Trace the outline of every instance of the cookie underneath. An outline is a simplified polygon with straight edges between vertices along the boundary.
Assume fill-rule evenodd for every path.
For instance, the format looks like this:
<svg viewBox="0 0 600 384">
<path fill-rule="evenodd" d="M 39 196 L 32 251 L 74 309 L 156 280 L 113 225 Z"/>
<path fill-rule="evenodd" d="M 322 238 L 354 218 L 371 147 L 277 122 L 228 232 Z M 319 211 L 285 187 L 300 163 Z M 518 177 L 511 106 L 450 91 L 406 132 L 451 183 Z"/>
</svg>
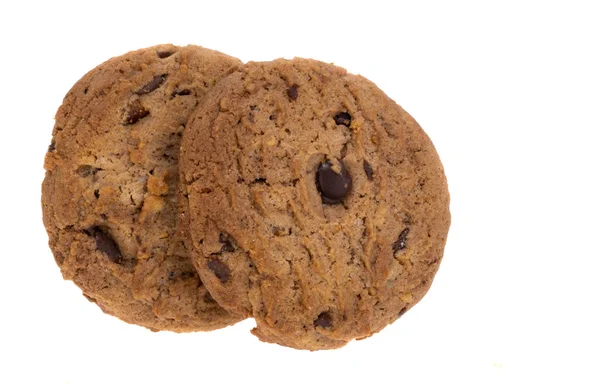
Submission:
<svg viewBox="0 0 600 384">
<path fill-rule="evenodd" d="M 155 330 L 168 330 L 178 332 L 216 329 L 235 323 L 244 317 L 239 314 L 231 314 L 216 304 L 195 271 L 179 229 L 181 220 L 177 206 L 178 164 L 181 135 L 190 113 L 202 100 L 207 91 L 242 64 L 238 60 L 218 52 L 195 46 L 179 47 L 171 45 L 161 45 L 128 53 L 105 62 L 88 73 L 69 91 L 57 113 L 52 139 L 45 161 L 46 176 L 42 186 L 42 203 L 44 223 L 48 233 L 50 247 L 65 279 L 71 280 L 82 289 L 84 296 L 96 304 L 104 311 L 125 321 Z"/>
</svg>

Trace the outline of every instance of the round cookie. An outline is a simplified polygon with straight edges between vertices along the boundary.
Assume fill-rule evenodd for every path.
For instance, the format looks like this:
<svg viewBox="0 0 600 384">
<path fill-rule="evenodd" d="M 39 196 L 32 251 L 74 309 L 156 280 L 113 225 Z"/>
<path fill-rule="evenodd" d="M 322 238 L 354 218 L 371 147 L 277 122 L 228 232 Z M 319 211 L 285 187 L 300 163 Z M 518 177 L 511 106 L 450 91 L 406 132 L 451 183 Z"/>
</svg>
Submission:
<svg viewBox="0 0 600 384">
<path fill-rule="evenodd" d="M 200 280 L 191 262 L 180 227 L 177 195 L 179 150 L 182 131 L 189 116 L 208 90 L 223 78 L 240 67 L 241 61 L 221 53 L 196 46 L 177 47 L 172 45 L 160 45 L 136 51 L 108 60 L 88 73 L 69 91 L 57 113 L 52 141 L 45 159 L 46 174 L 42 187 L 43 217 L 51 249 L 65 279 L 73 280 L 87 298 L 98 305 L 102 310 L 123 320 L 155 330 L 167 330 L 179 332 L 217 329 L 234 323 L 244 318 L 238 314 L 228 313 L 214 301 Z"/>
<path fill-rule="evenodd" d="M 309 350 L 337 348 L 354 339 L 368 337 L 396 320 L 425 295 L 440 264 L 450 222 L 448 189 L 442 165 L 432 143 L 413 118 L 369 81 L 335 66 L 312 60 L 296 59 L 290 61 L 282 59 L 266 63 L 250 63 L 215 87 L 202 105 L 190 118 L 182 143 L 180 169 L 182 182 L 186 185 L 190 224 L 192 260 L 215 300 L 226 309 L 256 318 L 257 326 L 252 332 L 262 340 Z"/>
</svg>

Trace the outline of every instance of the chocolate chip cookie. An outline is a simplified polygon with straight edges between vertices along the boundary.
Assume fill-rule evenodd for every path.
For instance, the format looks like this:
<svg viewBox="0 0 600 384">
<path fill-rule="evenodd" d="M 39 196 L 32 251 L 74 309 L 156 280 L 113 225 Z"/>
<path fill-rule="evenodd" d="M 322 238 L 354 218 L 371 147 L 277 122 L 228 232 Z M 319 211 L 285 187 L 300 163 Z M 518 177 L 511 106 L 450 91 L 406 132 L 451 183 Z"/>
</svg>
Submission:
<svg viewBox="0 0 600 384">
<path fill-rule="evenodd" d="M 203 285 L 192 264 L 178 225 L 179 213 L 177 205 L 178 164 L 181 135 L 189 115 L 209 89 L 240 66 L 240 61 L 221 53 L 196 46 L 177 47 L 172 45 L 160 45 L 128 53 L 105 62 L 88 73 L 69 91 L 57 113 L 52 140 L 45 159 L 46 176 L 42 188 L 43 219 L 49 236 L 50 247 L 65 279 L 73 280 L 87 298 L 108 313 L 130 323 L 138 324 L 153 330 L 168 330 L 178 332 L 216 329 L 232 324 L 244 317 L 239 314 L 231 314 L 218 306 Z"/>
<path fill-rule="evenodd" d="M 182 142 L 180 172 L 187 194 L 192 259 L 201 277 L 217 302 L 227 309 L 256 319 L 257 325 L 253 333 L 264 341 L 310 350 L 337 348 L 351 340 L 370 336 L 396 320 L 421 299 L 429 288 L 441 261 L 450 221 L 448 188 L 442 165 L 431 141 L 412 117 L 368 80 L 335 66 L 312 60 L 295 59 L 248 64 L 212 89 L 205 102 L 190 118 Z"/>
</svg>

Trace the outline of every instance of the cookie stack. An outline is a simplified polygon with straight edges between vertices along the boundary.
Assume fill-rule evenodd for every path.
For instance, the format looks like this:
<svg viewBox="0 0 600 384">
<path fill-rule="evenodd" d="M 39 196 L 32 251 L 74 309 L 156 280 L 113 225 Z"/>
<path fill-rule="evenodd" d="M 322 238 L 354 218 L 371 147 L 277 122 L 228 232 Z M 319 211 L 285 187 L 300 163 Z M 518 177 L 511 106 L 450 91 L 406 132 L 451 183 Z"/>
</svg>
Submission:
<svg viewBox="0 0 600 384">
<path fill-rule="evenodd" d="M 78 81 L 66 96 L 57 113 L 52 140 L 45 159 L 46 176 L 42 188 L 43 217 L 54 257 L 63 275 L 82 289 L 83 295 L 107 313 L 150 329 L 180 332 L 207 331 L 231 325 L 247 317 L 254 317 L 257 325 L 252 332 L 261 340 L 295 348 L 313 350 L 339 348 L 351 340 L 370 336 L 396 320 L 425 295 L 440 264 L 450 222 L 448 191 L 443 169 L 433 144 L 412 117 L 368 80 L 333 65 L 306 59 L 242 63 L 236 58 L 196 46 L 161 45 L 131 52 L 101 64 Z"/>
</svg>

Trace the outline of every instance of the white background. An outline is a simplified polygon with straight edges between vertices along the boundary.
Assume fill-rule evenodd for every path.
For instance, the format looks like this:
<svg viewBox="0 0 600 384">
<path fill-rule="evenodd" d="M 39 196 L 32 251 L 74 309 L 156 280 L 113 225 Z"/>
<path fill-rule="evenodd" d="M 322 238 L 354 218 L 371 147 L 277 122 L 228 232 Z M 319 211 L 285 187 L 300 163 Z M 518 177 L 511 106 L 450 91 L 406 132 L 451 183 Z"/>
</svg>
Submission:
<svg viewBox="0 0 600 384">
<path fill-rule="evenodd" d="M 216 0 L 206 3 L 100 1 L 66 4 L 56 1 L 34 2 L 11 0 L 0 4 L 0 184 L 0 383 L 272 382 L 277 383 L 528 383 L 539 382 L 600 383 L 600 251 L 599 156 L 600 104 L 600 13 L 591 2 L 564 1 L 382 2 L 373 0 L 356 2 L 301 1 L 265 3 L 255 0 L 240 3 Z M 370 78 L 420 122 L 435 144 L 444 163 L 450 187 L 453 220 L 442 266 L 427 297 L 400 320 L 375 336 L 334 351 L 307 352 L 261 343 L 248 332 L 253 326 L 253 319 L 216 332 L 190 334 L 154 333 L 103 314 L 70 282 L 63 280 L 49 250 L 41 218 L 40 185 L 44 176 L 43 158 L 51 138 L 53 116 L 67 91 L 84 73 L 109 58 L 134 49 L 168 42 L 180 45 L 191 43 L 219 50 L 246 61 L 301 56 L 332 62 Z"/>
</svg>

